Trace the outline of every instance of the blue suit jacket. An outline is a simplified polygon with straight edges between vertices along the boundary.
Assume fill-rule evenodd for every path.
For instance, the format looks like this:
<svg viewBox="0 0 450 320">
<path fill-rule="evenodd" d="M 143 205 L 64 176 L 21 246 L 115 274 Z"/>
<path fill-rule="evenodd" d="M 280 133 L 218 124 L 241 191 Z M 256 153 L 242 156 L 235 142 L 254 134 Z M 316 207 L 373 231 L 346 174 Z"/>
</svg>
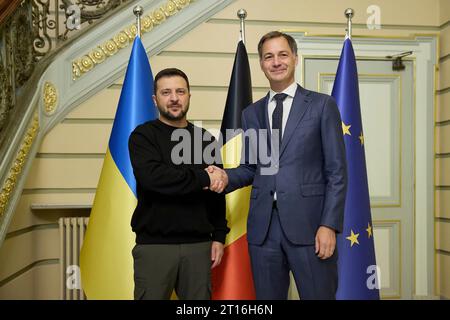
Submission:
<svg viewBox="0 0 450 320">
<path fill-rule="evenodd" d="M 251 200 L 247 225 L 247 237 L 249 243 L 259 245 L 264 242 L 269 227 L 275 190 L 277 195 L 277 205 L 281 224 L 285 234 L 292 243 L 300 245 L 314 245 L 317 229 L 322 225 L 333 228 L 338 232 L 342 231 L 347 180 L 345 150 L 340 116 L 337 106 L 332 97 L 305 89 L 298 85 L 289 116 L 284 131 L 280 152 L 271 146 L 270 131 L 267 108 L 269 95 L 247 107 L 242 114 L 242 126 L 245 133 L 249 129 L 266 129 L 269 135 L 259 135 L 256 141 L 243 143 L 243 151 L 240 167 L 227 170 L 229 182 L 226 192 L 252 184 Z M 267 149 L 272 161 L 270 166 L 276 170 L 276 174 L 270 174 L 269 166 L 263 156 L 258 155 L 258 150 L 263 153 Z"/>
</svg>

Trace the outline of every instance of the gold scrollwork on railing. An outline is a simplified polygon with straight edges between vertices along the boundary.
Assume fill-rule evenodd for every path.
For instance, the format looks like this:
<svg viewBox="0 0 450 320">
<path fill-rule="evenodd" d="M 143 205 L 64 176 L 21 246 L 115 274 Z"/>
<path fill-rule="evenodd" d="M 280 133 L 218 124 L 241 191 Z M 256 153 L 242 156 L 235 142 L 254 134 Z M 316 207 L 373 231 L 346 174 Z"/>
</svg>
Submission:
<svg viewBox="0 0 450 320">
<path fill-rule="evenodd" d="M 56 109 L 57 106 L 58 96 L 56 87 L 50 82 L 46 82 L 44 86 L 43 98 L 45 114 L 50 115 L 54 113 Z"/>
<path fill-rule="evenodd" d="M 7 207 L 10 198 L 17 183 L 23 168 L 26 162 L 27 157 L 38 131 L 39 127 L 39 121 L 38 114 L 39 113 L 35 112 L 24 137 L 20 148 L 18 152 L 11 168 L 8 176 L 5 181 L 1 190 L 0 197 L 0 217 L 2 217 Z"/>
<path fill-rule="evenodd" d="M 121 31 L 112 38 L 94 48 L 88 53 L 77 59 L 72 62 L 72 75 L 74 81 L 91 70 L 97 65 L 103 62 L 110 57 L 116 54 L 120 50 L 130 45 L 133 41 L 137 33 L 137 29 L 135 23 Z M 145 33 L 150 31 L 156 26 L 160 25 L 170 17 L 176 14 L 189 5 L 194 0 L 170 0 L 141 19 L 142 33 Z"/>
</svg>

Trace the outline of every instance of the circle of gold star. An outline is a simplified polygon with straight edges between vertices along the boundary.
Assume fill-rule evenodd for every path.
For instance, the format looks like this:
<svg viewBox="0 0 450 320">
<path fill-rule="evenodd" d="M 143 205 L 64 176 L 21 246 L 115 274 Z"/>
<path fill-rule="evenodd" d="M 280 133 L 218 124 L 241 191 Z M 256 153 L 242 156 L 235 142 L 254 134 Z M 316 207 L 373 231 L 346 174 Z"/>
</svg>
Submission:
<svg viewBox="0 0 450 320">
<path fill-rule="evenodd" d="M 371 227 L 370 223 L 368 223 L 368 228 L 366 230 L 368 234 L 368 238 L 371 238 L 372 236 L 372 225 Z"/>
<path fill-rule="evenodd" d="M 359 245 L 358 236 L 359 238 L 359 233 L 355 234 L 352 229 L 351 231 L 351 235 L 345 238 L 348 239 L 351 243 L 351 248 L 355 243 Z"/>
<path fill-rule="evenodd" d="M 364 144 L 364 137 L 362 131 L 359 137 L 361 144 L 362 147 Z"/>
<path fill-rule="evenodd" d="M 350 129 L 351 125 L 346 125 L 342 120 L 342 125 L 343 135 L 345 136 L 347 134 L 351 136 Z"/>
</svg>

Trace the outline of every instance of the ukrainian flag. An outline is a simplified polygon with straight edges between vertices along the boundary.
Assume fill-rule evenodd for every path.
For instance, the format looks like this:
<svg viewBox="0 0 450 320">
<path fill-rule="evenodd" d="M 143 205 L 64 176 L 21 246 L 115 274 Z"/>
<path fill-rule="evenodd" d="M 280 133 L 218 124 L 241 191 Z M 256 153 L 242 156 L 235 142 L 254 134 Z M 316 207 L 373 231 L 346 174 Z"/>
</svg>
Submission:
<svg viewBox="0 0 450 320">
<path fill-rule="evenodd" d="M 136 189 L 136 183 L 132 168 L 128 151 L 128 140 L 131 133 L 138 125 L 157 117 L 157 112 L 152 100 L 153 90 L 153 77 L 147 55 L 139 37 L 135 37 L 130 58 L 118 106 L 95 197 L 84 242 L 81 250 L 80 261 L 82 284 L 85 293 L 88 299 L 133 299 L 134 282 L 133 277 L 133 262 L 131 251 L 135 243 L 135 236 L 132 232 L 130 225 L 131 217 L 137 204 Z"/>
</svg>

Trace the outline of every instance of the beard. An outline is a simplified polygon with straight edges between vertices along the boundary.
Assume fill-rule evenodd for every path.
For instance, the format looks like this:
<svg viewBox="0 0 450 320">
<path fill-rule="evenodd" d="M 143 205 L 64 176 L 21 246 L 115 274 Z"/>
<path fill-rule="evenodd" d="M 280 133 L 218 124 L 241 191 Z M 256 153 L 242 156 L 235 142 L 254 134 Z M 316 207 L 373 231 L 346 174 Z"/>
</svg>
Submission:
<svg viewBox="0 0 450 320">
<path fill-rule="evenodd" d="M 169 108 L 165 108 L 157 106 L 160 114 L 163 117 L 169 120 L 176 121 L 183 119 L 186 115 L 189 109 L 189 103 L 184 110 L 182 107 L 180 111 L 177 115 L 170 113 Z"/>
</svg>

